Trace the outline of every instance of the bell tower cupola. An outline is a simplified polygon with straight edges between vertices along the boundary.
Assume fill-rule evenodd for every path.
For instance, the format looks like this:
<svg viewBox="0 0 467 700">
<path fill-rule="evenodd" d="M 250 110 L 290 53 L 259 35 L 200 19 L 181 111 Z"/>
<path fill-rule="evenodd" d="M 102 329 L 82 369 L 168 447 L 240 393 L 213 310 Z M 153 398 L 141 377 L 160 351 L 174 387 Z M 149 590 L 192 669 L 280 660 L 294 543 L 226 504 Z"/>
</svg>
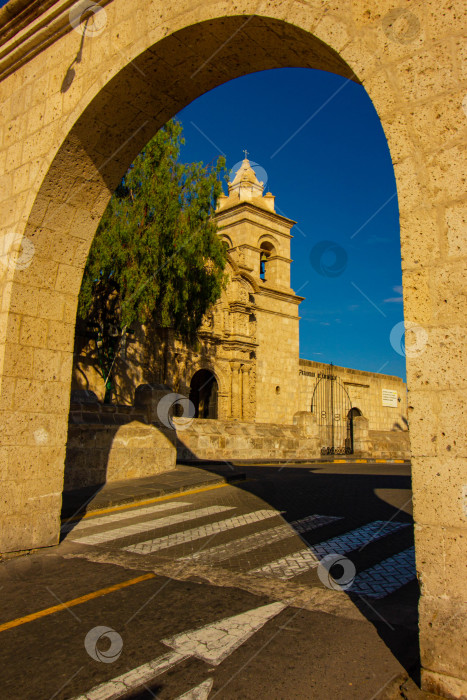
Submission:
<svg viewBox="0 0 467 700">
<path fill-rule="evenodd" d="M 291 237 L 290 230 L 296 222 L 275 212 L 275 197 L 270 192 L 264 193 L 264 183 L 258 179 L 256 172 L 246 155 L 245 150 L 245 157 L 232 180 L 228 182 L 228 195 L 222 194 L 219 198 L 215 217 L 219 227 L 219 233 L 228 243 L 231 256 L 255 278 L 262 287 L 268 287 L 290 292 L 290 241 Z"/>
</svg>

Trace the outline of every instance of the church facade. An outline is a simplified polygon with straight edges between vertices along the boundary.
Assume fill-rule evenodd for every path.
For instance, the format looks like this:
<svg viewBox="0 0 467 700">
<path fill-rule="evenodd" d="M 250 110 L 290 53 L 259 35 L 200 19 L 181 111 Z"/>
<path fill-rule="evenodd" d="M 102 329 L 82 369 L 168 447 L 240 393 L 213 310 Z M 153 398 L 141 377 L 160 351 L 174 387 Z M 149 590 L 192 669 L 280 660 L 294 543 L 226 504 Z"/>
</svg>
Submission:
<svg viewBox="0 0 467 700">
<path fill-rule="evenodd" d="M 290 285 L 291 257 L 291 229 L 296 222 L 277 213 L 273 195 L 265 192 L 246 157 L 228 188 L 228 194 L 220 197 L 215 215 L 219 235 L 228 245 L 228 283 L 219 300 L 207 313 L 200 328 L 196 347 L 189 347 L 177 340 L 171 332 L 145 328 L 136 329 L 134 338 L 118 362 L 116 374 L 115 399 L 117 403 L 133 404 L 135 387 L 145 383 L 164 385 L 172 391 L 191 398 L 197 420 L 240 421 L 260 424 L 293 425 L 298 414 L 311 413 L 321 430 L 323 450 L 352 452 L 352 420 L 362 416 L 367 419 L 370 430 L 386 432 L 407 430 L 407 400 L 405 383 L 400 378 L 304 360 L 299 357 L 299 306 L 303 298 L 295 294 Z M 96 372 L 95 347 L 78 334 L 75 351 L 73 389 L 89 389 L 102 396 L 102 380 Z"/>
</svg>

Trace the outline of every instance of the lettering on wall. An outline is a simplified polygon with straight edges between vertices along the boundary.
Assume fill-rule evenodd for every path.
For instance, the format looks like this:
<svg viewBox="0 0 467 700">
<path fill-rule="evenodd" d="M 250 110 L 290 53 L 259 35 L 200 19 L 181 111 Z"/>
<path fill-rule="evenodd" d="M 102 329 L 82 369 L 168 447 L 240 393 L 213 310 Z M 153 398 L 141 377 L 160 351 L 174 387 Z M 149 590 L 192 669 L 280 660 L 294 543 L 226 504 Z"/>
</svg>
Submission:
<svg viewBox="0 0 467 700">
<path fill-rule="evenodd" d="M 398 395 L 397 391 L 383 388 L 382 391 L 382 406 L 391 407 L 398 407 Z"/>
</svg>

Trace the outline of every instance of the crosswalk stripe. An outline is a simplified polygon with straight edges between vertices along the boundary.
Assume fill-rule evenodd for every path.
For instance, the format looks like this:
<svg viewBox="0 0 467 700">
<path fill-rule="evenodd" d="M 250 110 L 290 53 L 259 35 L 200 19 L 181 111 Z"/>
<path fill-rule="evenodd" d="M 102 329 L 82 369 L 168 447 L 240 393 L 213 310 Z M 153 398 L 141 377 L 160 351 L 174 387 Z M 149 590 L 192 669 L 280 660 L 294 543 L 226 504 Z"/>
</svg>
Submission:
<svg viewBox="0 0 467 700">
<path fill-rule="evenodd" d="M 357 549 L 379 539 L 409 526 L 409 523 L 397 521 L 381 521 L 377 520 L 369 523 L 361 527 L 328 540 L 312 546 L 311 547 L 314 552 L 320 559 L 327 555 L 332 553 L 343 554 Z"/>
<path fill-rule="evenodd" d="M 415 547 L 411 547 L 382 561 L 357 575 L 349 589 L 349 593 L 353 593 L 377 599 L 382 598 L 392 593 L 404 585 L 408 583 L 416 577 L 415 558 Z"/>
<path fill-rule="evenodd" d="M 102 532 L 78 538 L 73 538 L 73 541 L 82 544 L 87 544 L 94 545 L 138 534 L 152 530 L 161 528 L 200 518 L 234 509 L 234 507 L 226 506 L 210 506 L 205 508 L 189 511 L 151 520 L 112 530 L 106 530 Z"/>
<path fill-rule="evenodd" d="M 264 520 L 273 517 L 278 516 L 279 512 L 275 510 L 267 509 L 244 514 L 191 529 L 162 537 L 131 545 L 125 548 L 125 551 L 141 554 L 149 554 L 174 546 L 190 542 L 238 527 L 244 526 Z"/>
<path fill-rule="evenodd" d="M 167 502 L 154 506 L 121 512 L 110 515 L 92 518 L 87 520 L 83 520 L 76 523 L 69 522 L 64 524 L 61 528 L 61 534 L 71 531 L 75 532 L 91 527 L 99 526 L 114 522 L 118 522 L 124 519 L 134 518 L 156 513 L 162 511 L 184 507 L 189 507 L 192 503 L 184 502 Z"/>
<path fill-rule="evenodd" d="M 229 558 L 234 557 L 294 536 L 298 533 L 303 533 L 322 526 L 340 519 L 338 516 L 333 516 L 311 515 L 302 519 L 273 528 L 268 529 L 239 539 L 179 558 L 179 561 L 201 561 L 204 563 L 210 563 L 219 562 Z"/>
<path fill-rule="evenodd" d="M 311 545 L 294 553 L 251 570 L 249 573 L 262 574 L 285 580 L 292 578 L 317 566 L 321 558 L 329 554 L 344 554 L 355 550 L 359 547 L 393 533 L 409 525 L 408 523 L 383 521 L 374 521 L 361 527 L 339 536 L 315 545 Z"/>
<path fill-rule="evenodd" d="M 209 678 L 203 682 L 185 693 L 177 698 L 177 700 L 207 700 L 212 689 L 213 685 L 213 678 Z"/>
<path fill-rule="evenodd" d="M 175 651 L 171 651 L 154 660 L 129 671 L 109 681 L 102 683 L 72 700 L 115 700 L 122 697 L 132 691 L 143 686 L 176 665 L 190 657 L 185 654 L 181 654 Z"/>
</svg>

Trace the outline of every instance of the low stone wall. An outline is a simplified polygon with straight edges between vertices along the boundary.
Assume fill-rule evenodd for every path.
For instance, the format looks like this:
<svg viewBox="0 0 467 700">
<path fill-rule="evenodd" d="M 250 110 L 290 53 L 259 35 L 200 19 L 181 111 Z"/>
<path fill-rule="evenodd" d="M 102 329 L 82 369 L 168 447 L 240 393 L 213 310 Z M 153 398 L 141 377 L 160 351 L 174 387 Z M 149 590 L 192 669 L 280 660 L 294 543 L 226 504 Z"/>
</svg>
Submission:
<svg viewBox="0 0 467 700">
<path fill-rule="evenodd" d="M 114 405 L 103 405 L 97 402 L 91 403 L 72 403 L 70 407 L 68 437 L 65 466 L 64 491 L 108 482 L 153 475 L 176 468 L 175 432 L 163 426 L 148 422 L 145 412 L 138 407 Z"/>
<path fill-rule="evenodd" d="M 311 459 L 319 456 L 318 442 L 315 437 L 306 436 L 298 425 L 263 424 L 250 422 L 195 419 L 187 426 L 177 425 L 179 419 L 174 418 L 174 423 L 177 427 L 177 459 L 181 461 L 195 460 L 278 460 Z"/>
<path fill-rule="evenodd" d="M 369 456 L 379 458 L 410 459 L 410 444 L 408 431 L 376 431 L 370 430 L 368 435 L 369 443 Z"/>
<path fill-rule="evenodd" d="M 155 475 L 175 468 L 177 461 L 241 460 L 276 461 L 310 460 L 321 458 L 319 432 L 315 417 L 310 412 L 298 412 L 294 417 L 294 425 L 285 425 L 233 420 L 214 420 L 175 418 L 172 411 L 181 397 L 162 385 L 141 385 L 136 392 L 135 406 L 100 404 L 93 392 L 73 392 L 70 410 L 64 486 L 65 491 L 114 481 Z M 410 455 L 408 431 L 370 431 L 365 417 L 357 417 L 354 422 L 354 441 L 355 457 L 391 458 L 408 459 Z"/>
<path fill-rule="evenodd" d="M 310 413 L 300 412 L 294 417 L 295 425 L 264 424 L 251 422 L 195 419 L 186 424 L 180 419 L 174 418 L 173 422 L 177 430 L 177 459 L 181 461 L 226 460 L 297 460 L 316 459 L 322 457 L 320 450 L 319 432 L 314 418 Z M 407 431 L 368 431 L 368 421 L 361 417 L 355 420 L 354 441 L 355 457 L 397 459 L 410 459 L 409 435 Z"/>
</svg>

